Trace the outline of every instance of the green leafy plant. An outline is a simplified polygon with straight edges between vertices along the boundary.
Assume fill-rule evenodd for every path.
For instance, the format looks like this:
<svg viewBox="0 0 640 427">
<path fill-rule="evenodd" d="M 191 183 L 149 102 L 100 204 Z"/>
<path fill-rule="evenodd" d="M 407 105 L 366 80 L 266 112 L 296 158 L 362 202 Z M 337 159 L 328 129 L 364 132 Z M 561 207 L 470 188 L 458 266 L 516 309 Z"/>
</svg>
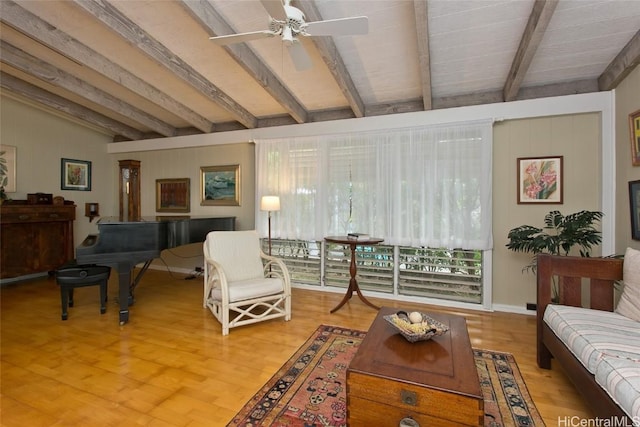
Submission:
<svg viewBox="0 0 640 427">
<path fill-rule="evenodd" d="M 534 254 L 531 263 L 524 267 L 523 271 L 530 270 L 535 273 L 536 269 L 536 258 L 538 253 L 544 253 L 567 256 L 574 247 L 578 247 L 580 255 L 584 257 L 589 257 L 591 248 L 601 243 L 601 232 L 594 226 L 603 218 L 603 213 L 598 211 L 589 211 L 584 210 L 564 216 L 558 211 L 551 211 L 544 218 L 544 227 L 540 228 L 528 225 L 523 225 L 510 230 L 508 234 L 509 241 L 505 247 L 516 252 L 524 252 Z"/>
</svg>

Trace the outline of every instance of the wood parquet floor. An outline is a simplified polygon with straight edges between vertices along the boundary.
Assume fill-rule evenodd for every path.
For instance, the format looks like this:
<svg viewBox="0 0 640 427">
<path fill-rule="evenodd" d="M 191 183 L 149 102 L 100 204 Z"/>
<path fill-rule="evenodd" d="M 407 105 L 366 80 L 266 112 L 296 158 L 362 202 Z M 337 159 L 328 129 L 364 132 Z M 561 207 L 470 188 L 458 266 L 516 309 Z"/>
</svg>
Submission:
<svg viewBox="0 0 640 427">
<path fill-rule="evenodd" d="M 75 307 L 70 308 L 68 321 L 61 321 L 59 290 L 52 277 L 6 285 L 1 288 L 1 346 L 0 422 L 5 427 L 74 426 L 224 426 L 294 352 L 321 323 L 366 330 L 377 313 L 355 296 L 335 314 L 328 313 L 342 298 L 342 294 L 294 289 L 292 321 L 279 319 L 233 329 L 227 337 L 221 336 L 220 325 L 207 309 L 202 308 L 202 278 L 184 281 L 184 276 L 151 269 L 137 288 L 129 324 L 118 326 L 117 273 L 111 276 L 107 313 L 100 315 L 97 285 L 75 290 Z M 590 412 L 557 365 L 551 370 L 538 369 L 535 362 L 535 320 L 533 316 L 443 309 L 417 304 L 370 298 L 375 304 L 413 309 L 446 311 L 466 316 L 473 347 L 513 353 L 537 407 L 548 426 L 557 426 L 559 417 L 590 417 Z"/>
</svg>

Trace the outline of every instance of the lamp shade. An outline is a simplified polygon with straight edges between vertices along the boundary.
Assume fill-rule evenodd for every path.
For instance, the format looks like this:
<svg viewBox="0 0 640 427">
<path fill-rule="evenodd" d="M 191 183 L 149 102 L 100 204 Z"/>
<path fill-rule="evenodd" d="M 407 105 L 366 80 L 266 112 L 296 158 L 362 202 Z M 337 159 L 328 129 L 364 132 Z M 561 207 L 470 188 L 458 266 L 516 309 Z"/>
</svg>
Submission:
<svg viewBox="0 0 640 427">
<path fill-rule="evenodd" d="M 265 211 L 279 211 L 280 209 L 280 201 L 279 196 L 265 196 L 261 197 L 260 210 Z"/>
</svg>

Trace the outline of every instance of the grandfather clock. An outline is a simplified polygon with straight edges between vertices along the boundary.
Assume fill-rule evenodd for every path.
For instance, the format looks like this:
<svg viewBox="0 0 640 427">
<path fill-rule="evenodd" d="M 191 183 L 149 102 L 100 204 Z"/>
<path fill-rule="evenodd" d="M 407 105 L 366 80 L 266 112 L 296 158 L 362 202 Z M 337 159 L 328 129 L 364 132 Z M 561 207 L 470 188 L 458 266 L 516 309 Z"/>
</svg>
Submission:
<svg viewBox="0 0 640 427">
<path fill-rule="evenodd" d="M 140 181 L 140 161 L 136 160 L 121 160 L 119 163 L 120 171 L 119 198 L 119 212 L 120 220 L 125 221 L 136 221 L 140 219 L 141 213 L 140 196 L 141 198 Z"/>
</svg>

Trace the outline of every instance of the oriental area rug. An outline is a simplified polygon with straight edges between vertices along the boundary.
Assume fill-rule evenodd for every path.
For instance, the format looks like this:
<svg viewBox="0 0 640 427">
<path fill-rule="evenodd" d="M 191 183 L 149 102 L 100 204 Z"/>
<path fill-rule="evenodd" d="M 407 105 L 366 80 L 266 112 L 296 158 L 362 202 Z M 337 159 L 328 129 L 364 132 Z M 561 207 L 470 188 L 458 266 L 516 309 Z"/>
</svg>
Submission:
<svg viewBox="0 0 640 427">
<path fill-rule="evenodd" d="M 227 426 L 260 427 L 345 427 L 347 411 L 346 392 L 346 372 L 350 362 L 367 332 L 331 326 L 321 325 L 312 335 L 264 386 L 245 405 Z M 484 427 L 519 426 L 545 426 L 530 396 L 513 356 L 508 353 L 474 349 L 475 362 L 484 398 L 485 416 Z"/>
</svg>

